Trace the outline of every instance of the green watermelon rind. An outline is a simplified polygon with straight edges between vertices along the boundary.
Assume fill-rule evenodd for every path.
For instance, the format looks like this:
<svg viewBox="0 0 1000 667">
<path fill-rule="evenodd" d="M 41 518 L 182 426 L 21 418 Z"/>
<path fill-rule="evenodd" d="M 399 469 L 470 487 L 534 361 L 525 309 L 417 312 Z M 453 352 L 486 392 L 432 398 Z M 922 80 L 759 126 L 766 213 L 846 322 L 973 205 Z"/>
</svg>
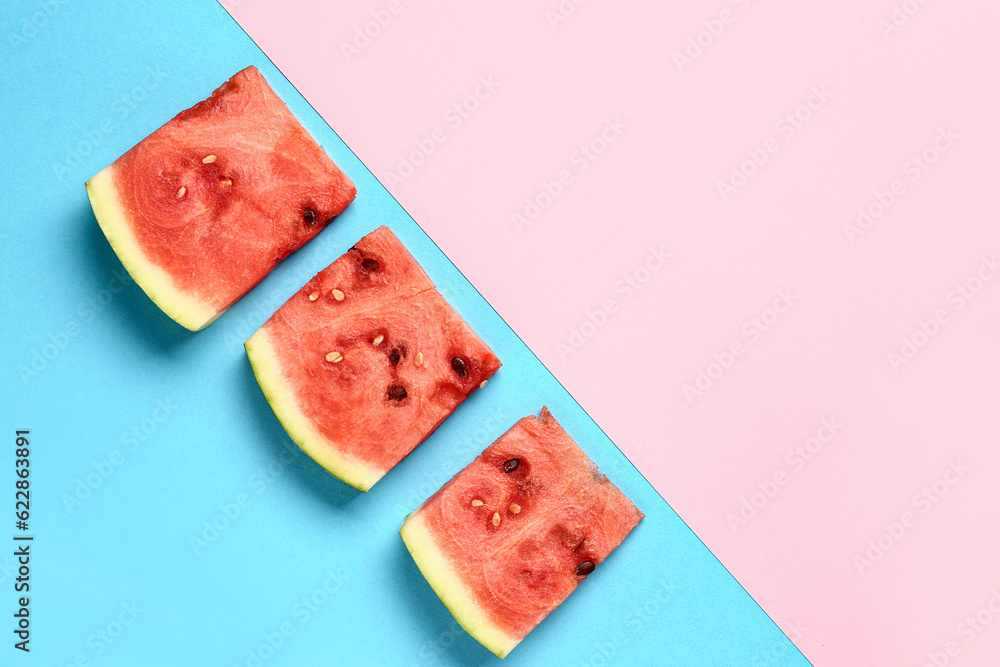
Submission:
<svg viewBox="0 0 1000 667">
<path fill-rule="evenodd" d="M 458 623 L 474 638 L 496 655 L 502 659 L 520 642 L 520 638 L 511 637 L 491 620 L 474 595 L 461 580 L 444 553 L 437 544 L 433 532 L 429 529 L 418 509 L 406 517 L 399 531 L 403 541 L 421 573 Z"/>
<path fill-rule="evenodd" d="M 366 492 L 384 475 L 385 471 L 376 469 L 363 462 L 349 458 L 342 454 L 336 444 L 331 442 L 314 428 L 311 420 L 298 408 L 298 401 L 290 384 L 281 372 L 281 366 L 269 335 L 265 328 L 261 328 L 244 343 L 245 348 L 256 378 L 266 399 L 279 421 L 293 441 L 308 455 L 331 474 L 360 491 Z"/>
<path fill-rule="evenodd" d="M 99 226 L 126 270 L 149 297 L 171 318 L 189 330 L 196 331 L 204 328 L 216 320 L 226 309 L 218 310 L 210 304 L 179 289 L 170 276 L 143 251 L 133 231 L 133 224 L 122 203 L 115 182 L 114 164 L 105 168 L 86 182 L 88 196 Z"/>
</svg>

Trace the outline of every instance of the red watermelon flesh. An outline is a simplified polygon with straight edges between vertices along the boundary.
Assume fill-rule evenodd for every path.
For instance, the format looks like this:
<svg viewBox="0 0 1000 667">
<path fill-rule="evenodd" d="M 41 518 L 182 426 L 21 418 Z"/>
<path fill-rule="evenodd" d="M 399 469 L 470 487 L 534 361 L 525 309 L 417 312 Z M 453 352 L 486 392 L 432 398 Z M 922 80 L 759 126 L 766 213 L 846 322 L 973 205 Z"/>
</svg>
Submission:
<svg viewBox="0 0 1000 667">
<path fill-rule="evenodd" d="M 208 98 L 173 118 L 87 182 L 87 189 L 99 224 L 128 271 L 153 300 L 171 317 L 191 330 L 206 327 L 262 279 L 285 257 L 311 239 L 355 198 L 355 187 L 295 118 L 252 65 L 234 75 Z"/>
<path fill-rule="evenodd" d="M 575 589 L 614 550 L 645 515 L 601 473 L 545 407 L 539 418 L 528 416 L 517 423 L 407 518 L 399 532 L 423 574 L 463 628 L 502 658 Z"/>
<path fill-rule="evenodd" d="M 495 355 L 443 298 L 419 265 L 388 228 L 382 226 L 365 237 L 289 299 L 245 344 L 261 389 L 288 433 L 310 456 L 343 481 L 365 491 L 430 435 L 470 393 L 479 388 L 502 365 Z"/>
</svg>

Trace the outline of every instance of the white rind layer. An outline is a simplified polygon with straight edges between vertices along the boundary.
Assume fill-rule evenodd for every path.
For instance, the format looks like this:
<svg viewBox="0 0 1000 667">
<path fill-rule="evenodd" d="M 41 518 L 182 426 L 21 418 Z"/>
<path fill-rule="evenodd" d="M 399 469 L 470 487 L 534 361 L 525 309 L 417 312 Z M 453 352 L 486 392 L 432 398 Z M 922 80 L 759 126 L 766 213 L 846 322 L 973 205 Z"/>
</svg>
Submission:
<svg viewBox="0 0 1000 667">
<path fill-rule="evenodd" d="M 268 331 L 263 326 L 247 340 L 244 345 L 255 375 L 263 393 L 279 421 L 296 444 L 326 470 L 346 483 L 362 491 L 368 490 L 386 473 L 358 460 L 344 455 L 338 446 L 316 430 L 311 421 L 301 410 L 291 385 L 282 372 L 280 363 Z"/>
<path fill-rule="evenodd" d="M 127 271 L 148 296 L 170 317 L 189 330 L 196 331 L 206 327 L 217 319 L 225 309 L 219 310 L 209 303 L 179 288 L 170 275 L 144 252 L 134 234 L 130 219 L 116 189 L 114 175 L 115 165 L 111 164 L 86 182 L 86 188 L 96 218 L 103 232 Z"/>
<path fill-rule="evenodd" d="M 438 545 L 419 508 L 405 519 L 399 532 L 406 546 L 424 577 L 461 626 L 474 638 L 499 657 L 503 658 L 520 642 L 519 638 L 511 637 L 491 620 L 481 606 L 473 593 L 461 580 L 448 558 Z"/>
</svg>

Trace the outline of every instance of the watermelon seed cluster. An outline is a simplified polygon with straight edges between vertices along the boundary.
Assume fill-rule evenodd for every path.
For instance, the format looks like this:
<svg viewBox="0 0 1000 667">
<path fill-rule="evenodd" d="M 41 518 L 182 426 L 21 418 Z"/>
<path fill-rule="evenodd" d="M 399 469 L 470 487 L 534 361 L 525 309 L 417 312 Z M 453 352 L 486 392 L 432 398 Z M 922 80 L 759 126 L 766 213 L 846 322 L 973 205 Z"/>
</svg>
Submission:
<svg viewBox="0 0 1000 667">
<path fill-rule="evenodd" d="M 499 512 L 495 511 L 492 516 L 491 520 L 494 527 L 499 527 L 502 522 L 502 517 Z M 515 515 L 519 514 L 522 510 L 521 506 L 516 503 L 510 503 L 507 508 L 511 513 Z M 483 507 L 485 504 L 483 500 L 476 498 L 471 501 L 471 507 Z"/>
</svg>

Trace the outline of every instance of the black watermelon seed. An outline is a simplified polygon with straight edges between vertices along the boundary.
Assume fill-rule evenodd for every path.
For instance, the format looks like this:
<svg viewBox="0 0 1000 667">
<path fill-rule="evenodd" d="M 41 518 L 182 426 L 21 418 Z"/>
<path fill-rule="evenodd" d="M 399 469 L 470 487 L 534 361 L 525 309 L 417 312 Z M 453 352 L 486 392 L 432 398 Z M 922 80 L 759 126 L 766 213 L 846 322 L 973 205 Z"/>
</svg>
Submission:
<svg viewBox="0 0 1000 667">
<path fill-rule="evenodd" d="M 369 271 L 374 271 L 378 270 L 379 266 L 378 261 L 370 258 L 367 258 L 362 261 L 362 267 Z"/>
<path fill-rule="evenodd" d="M 392 400 L 401 401 L 406 398 L 407 392 L 405 388 L 401 386 L 397 385 L 393 385 L 388 388 L 387 393 L 387 397 Z"/>
<path fill-rule="evenodd" d="M 503 468 L 504 472 L 509 474 L 514 471 L 518 468 L 520 463 L 519 458 L 512 458 L 504 462 Z"/>
<path fill-rule="evenodd" d="M 314 210 L 308 207 L 304 210 L 304 219 L 306 223 L 309 227 L 314 227 L 317 223 L 316 214 Z"/>
<path fill-rule="evenodd" d="M 581 576 L 586 576 L 593 572 L 596 566 L 592 561 L 588 560 L 583 562 L 576 566 L 575 571 L 576 575 Z"/>
<path fill-rule="evenodd" d="M 395 366 L 400 361 L 400 354 L 394 350 L 390 353 L 389 358 L 390 362 Z"/>
<path fill-rule="evenodd" d="M 453 369 L 459 376 L 464 377 L 468 376 L 468 367 L 465 361 L 460 357 L 455 356 L 451 360 L 451 365 Z"/>
</svg>

